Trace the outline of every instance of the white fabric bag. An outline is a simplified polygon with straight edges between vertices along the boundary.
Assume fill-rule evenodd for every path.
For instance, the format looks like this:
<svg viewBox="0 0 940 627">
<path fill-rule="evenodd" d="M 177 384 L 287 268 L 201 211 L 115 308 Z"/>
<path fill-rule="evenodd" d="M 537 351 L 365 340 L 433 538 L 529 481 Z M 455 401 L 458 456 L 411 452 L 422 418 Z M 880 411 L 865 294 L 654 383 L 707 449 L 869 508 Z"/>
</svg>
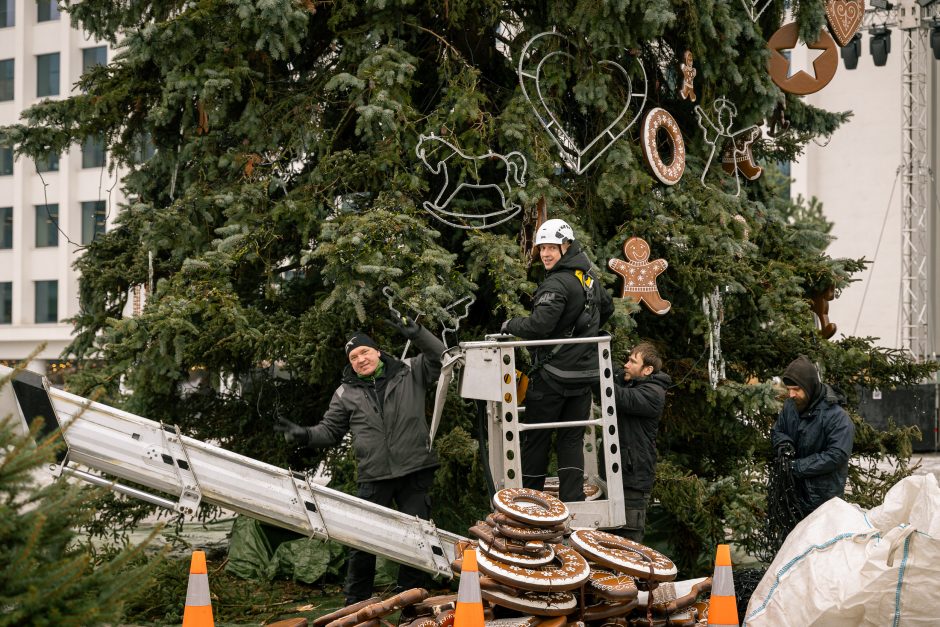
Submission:
<svg viewBox="0 0 940 627">
<path fill-rule="evenodd" d="M 907 477 L 889 490 L 882 505 L 867 511 L 836 498 L 825 503 L 797 525 L 787 538 L 751 597 L 742 627 L 804 627 L 812 625 L 832 627 L 940 626 L 940 487 L 934 474 Z"/>
</svg>

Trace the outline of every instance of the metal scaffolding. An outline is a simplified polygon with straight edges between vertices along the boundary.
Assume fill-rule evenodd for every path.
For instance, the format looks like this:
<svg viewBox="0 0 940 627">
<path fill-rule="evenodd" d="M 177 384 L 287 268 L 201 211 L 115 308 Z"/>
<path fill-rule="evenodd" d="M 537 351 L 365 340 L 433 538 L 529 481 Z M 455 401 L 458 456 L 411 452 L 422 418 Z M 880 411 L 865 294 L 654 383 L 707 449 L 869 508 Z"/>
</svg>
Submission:
<svg viewBox="0 0 940 627">
<path fill-rule="evenodd" d="M 927 357 L 932 351 L 928 334 L 928 261 L 930 256 L 928 231 L 930 207 L 928 192 L 930 182 L 928 174 L 929 163 L 927 117 L 927 31 L 918 24 L 906 29 L 902 21 L 901 25 L 904 35 L 902 87 L 902 156 L 901 171 L 902 193 L 902 244 L 900 333 L 902 346 L 918 358 Z"/>
<path fill-rule="evenodd" d="M 901 166 L 902 202 L 901 225 L 902 249 L 899 335 L 901 346 L 918 359 L 930 357 L 935 351 L 929 325 L 931 291 L 929 284 L 930 237 L 932 197 L 929 192 L 931 183 L 928 118 L 930 110 L 928 99 L 928 64 L 933 60 L 928 42 L 929 32 L 940 12 L 940 1 L 924 7 L 918 0 L 900 0 L 886 9 L 870 9 L 865 13 L 864 26 L 882 25 L 899 28 L 903 34 L 901 131 L 902 135 Z"/>
</svg>

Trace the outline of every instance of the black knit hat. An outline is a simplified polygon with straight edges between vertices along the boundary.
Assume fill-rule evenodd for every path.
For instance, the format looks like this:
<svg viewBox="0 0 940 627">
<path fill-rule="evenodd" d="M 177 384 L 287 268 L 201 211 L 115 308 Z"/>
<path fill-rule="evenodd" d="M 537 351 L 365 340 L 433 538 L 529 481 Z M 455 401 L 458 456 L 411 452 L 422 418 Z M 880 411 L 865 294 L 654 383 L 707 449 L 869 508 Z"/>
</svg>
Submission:
<svg viewBox="0 0 940 627">
<path fill-rule="evenodd" d="M 363 332 L 357 331 L 349 338 L 345 344 L 345 351 L 347 358 L 351 351 L 359 347 L 364 346 L 370 347 L 379 351 L 379 347 L 372 338 Z"/>
<path fill-rule="evenodd" d="M 819 376 L 818 371 L 812 361 L 805 355 L 800 355 L 797 359 L 793 360 L 787 367 L 782 378 L 784 384 L 798 386 L 803 389 L 806 394 L 807 399 L 811 400 L 815 398 L 821 386 L 821 382 Z"/>
</svg>

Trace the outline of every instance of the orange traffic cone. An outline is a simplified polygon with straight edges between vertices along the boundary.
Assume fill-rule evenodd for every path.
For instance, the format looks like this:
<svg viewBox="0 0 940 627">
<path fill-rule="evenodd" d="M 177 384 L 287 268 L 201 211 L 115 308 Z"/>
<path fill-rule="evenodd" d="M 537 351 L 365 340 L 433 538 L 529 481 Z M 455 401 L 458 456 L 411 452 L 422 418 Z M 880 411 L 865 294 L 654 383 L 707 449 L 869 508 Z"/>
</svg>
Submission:
<svg viewBox="0 0 940 627">
<path fill-rule="evenodd" d="M 477 563 L 475 548 L 469 548 L 464 550 L 455 612 L 454 627 L 484 627 L 484 614 L 479 579 L 479 573 Z"/>
<path fill-rule="evenodd" d="M 205 553 L 197 550 L 193 552 L 191 563 L 182 627 L 214 627 L 214 623 L 210 598 Z"/>
<path fill-rule="evenodd" d="M 739 627 L 736 600 L 730 554 L 730 545 L 722 544 L 717 547 L 714 573 L 709 604 L 707 624 L 723 627 Z"/>
</svg>

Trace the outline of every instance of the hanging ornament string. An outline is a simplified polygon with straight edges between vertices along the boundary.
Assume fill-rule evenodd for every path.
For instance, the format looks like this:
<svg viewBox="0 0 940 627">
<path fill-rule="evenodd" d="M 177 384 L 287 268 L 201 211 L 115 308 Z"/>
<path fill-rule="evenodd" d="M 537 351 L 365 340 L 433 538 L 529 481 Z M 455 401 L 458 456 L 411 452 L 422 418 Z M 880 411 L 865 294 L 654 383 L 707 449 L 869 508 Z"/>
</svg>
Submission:
<svg viewBox="0 0 940 627">
<path fill-rule="evenodd" d="M 702 297 L 702 307 L 704 315 L 708 318 L 710 324 L 709 337 L 709 359 L 708 363 L 709 381 L 712 389 L 717 389 L 718 383 L 725 378 L 725 362 L 721 353 L 720 336 L 724 313 L 722 297 L 719 289 L 716 285 L 711 295 Z"/>
<path fill-rule="evenodd" d="M 492 228 L 514 217 L 521 212 L 522 206 L 509 200 L 515 187 L 524 187 L 528 161 L 519 151 L 513 151 L 505 155 L 489 151 L 482 155 L 475 156 L 467 154 L 445 139 L 432 134 L 428 136 L 421 135 L 415 150 L 417 157 L 431 173 L 441 178 L 440 188 L 434 199 L 423 203 L 423 208 L 440 221 L 453 227 L 467 230 Z M 463 190 L 487 190 L 498 194 L 500 209 L 487 213 L 467 213 L 450 210 L 449 206 Z M 494 165 L 503 170 L 502 180 L 486 182 L 481 182 L 480 168 L 485 165 Z"/>
<path fill-rule="evenodd" d="M 444 311 L 452 316 L 454 327 L 448 327 L 444 323 L 441 335 L 441 339 L 445 346 L 449 347 L 445 336 L 449 333 L 453 335 L 455 340 L 455 346 L 457 343 L 457 334 L 460 327 L 460 322 L 469 315 L 470 308 L 475 302 L 475 297 L 472 295 L 468 295 L 456 300 L 444 307 Z M 454 315 L 460 305 L 464 305 L 463 313 L 459 315 Z"/>
<path fill-rule="evenodd" d="M 392 319 L 397 322 L 403 320 L 404 317 L 394 305 L 396 300 L 400 300 L 390 286 L 384 286 L 382 292 L 387 298 L 389 310 L 391 311 L 393 317 Z M 403 361 L 410 347 L 411 340 L 407 339 L 403 352 L 400 358 Z M 423 314 L 419 312 L 412 318 L 417 323 Z"/>
</svg>

